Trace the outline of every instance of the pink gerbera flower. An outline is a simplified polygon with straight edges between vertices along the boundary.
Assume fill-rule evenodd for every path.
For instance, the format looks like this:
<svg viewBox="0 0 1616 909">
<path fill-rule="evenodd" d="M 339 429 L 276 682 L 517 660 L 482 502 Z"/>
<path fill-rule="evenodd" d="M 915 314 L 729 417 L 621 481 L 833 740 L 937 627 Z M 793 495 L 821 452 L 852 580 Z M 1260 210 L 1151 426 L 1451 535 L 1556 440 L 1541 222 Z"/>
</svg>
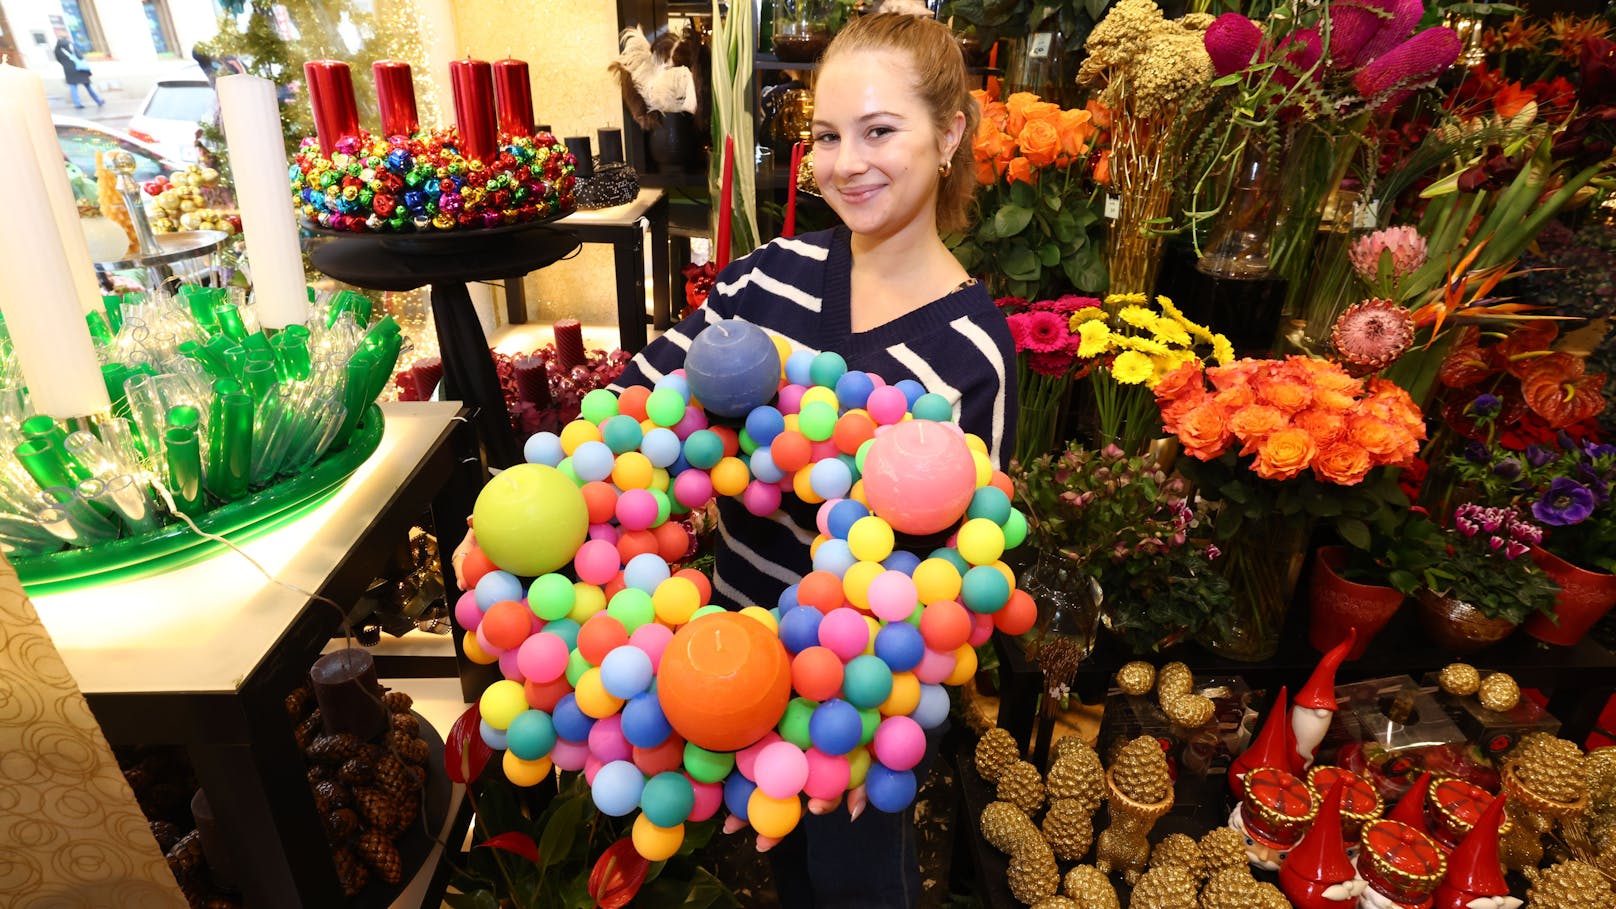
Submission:
<svg viewBox="0 0 1616 909">
<path fill-rule="evenodd" d="M 1035 311 L 1024 314 L 1025 350 L 1037 353 L 1052 353 L 1064 350 L 1068 343 L 1071 334 L 1067 319 L 1053 312 L 1043 311 Z"/>
</svg>

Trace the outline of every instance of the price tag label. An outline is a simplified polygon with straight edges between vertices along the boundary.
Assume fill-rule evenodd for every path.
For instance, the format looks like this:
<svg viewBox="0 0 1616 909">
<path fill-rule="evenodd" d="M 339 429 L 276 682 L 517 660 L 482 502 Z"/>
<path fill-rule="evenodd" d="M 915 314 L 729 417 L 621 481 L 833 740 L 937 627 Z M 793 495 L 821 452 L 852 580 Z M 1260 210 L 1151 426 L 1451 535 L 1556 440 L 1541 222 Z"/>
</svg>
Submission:
<svg viewBox="0 0 1616 909">
<path fill-rule="evenodd" d="M 1041 32 L 1030 36 L 1029 52 L 1028 53 L 1029 59 L 1045 59 L 1049 57 L 1054 37 L 1053 33 Z"/>
<path fill-rule="evenodd" d="M 1105 199 L 1104 206 L 1104 217 L 1109 220 L 1117 220 L 1120 216 L 1120 197 L 1112 195 L 1108 195 Z"/>
<path fill-rule="evenodd" d="M 1374 201 L 1367 204 L 1360 202 L 1354 207 L 1353 228 L 1358 229 L 1372 229 L 1379 223 L 1379 217 L 1380 201 Z"/>
</svg>

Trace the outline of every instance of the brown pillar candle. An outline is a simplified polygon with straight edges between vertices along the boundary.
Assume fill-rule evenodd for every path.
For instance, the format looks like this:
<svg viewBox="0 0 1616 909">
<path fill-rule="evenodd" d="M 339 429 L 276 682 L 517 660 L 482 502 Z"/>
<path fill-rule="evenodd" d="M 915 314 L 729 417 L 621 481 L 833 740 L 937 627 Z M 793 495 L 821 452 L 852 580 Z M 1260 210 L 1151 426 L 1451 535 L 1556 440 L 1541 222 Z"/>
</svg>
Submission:
<svg viewBox="0 0 1616 909">
<path fill-rule="evenodd" d="M 367 742 L 387 730 L 389 724 L 388 713 L 371 654 L 359 648 L 346 648 L 323 656 L 313 664 L 310 675 L 321 714 L 324 729 L 327 734 L 352 734 Z"/>
<path fill-rule="evenodd" d="M 514 361 L 514 370 L 516 383 L 520 400 L 528 402 L 541 410 L 550 407 L 552 402 L 549 385 L 548 366 L 544 359 L 537 357 L 523 357 Z"/>
<path fill-rule="evenodd" d="M 582 337 L 581 323 L 575 319 L 562 319 L 553 323 L 558 362 L 564 370 L 568 371 L 587 362 L 587 356 Z"/>
</svg>

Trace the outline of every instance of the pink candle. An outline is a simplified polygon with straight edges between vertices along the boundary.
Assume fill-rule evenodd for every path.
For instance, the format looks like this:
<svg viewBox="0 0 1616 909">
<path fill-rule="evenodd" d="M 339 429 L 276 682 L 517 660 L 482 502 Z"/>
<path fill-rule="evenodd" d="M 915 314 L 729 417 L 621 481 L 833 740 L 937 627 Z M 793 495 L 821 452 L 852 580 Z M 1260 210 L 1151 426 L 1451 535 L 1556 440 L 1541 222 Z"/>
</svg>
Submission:
<svg viewBox="0 0 1616 909">
<path fill-rule="evenodd" d="M 722 164 L 722 173 L 720 197 L 718 202 L 720 206 L 718 227 L 713 258 L 718 269 L 722 270 L 730 261 L 733 208 L 732 191 L 734 168 L 734 136 L 726 136 Z"/>
<path fill-rule="evenodd" d="M 485 161 L 492 160 L 497 154 L 497 140 L 490 64 L 486 61 L 467 59 L 449 62 L 454 104 L 462 154 L 469 159 Z"/>
<path fill-rule="evenodd" d="M 493 62 L 494 89 L 498 114 L 498 126 L 501 132 L 513 135 L 529 136 L 533 134 L 534 120 L 529 70 L 527 62 L 513 59 L 506 59 Z"/>
<path fill-rule="evenodd" d="M 350 69 L 346 63 L 333 60 L 308 61 L 304 66 L 305 77 L 319 144 L 323 155 L 329 158 L 341 139 L 357 136 L 359 129 L 357 109 Z"/>
<path fill-rule="evenodd" d="M 398 135 L 411 136 L 418 128 L 418 117 L 411 68 L 403 61 L 384 60 L 373 63 L 373 71 L 377 94 L 382 134 L 386 137 Z"/>
</svg>

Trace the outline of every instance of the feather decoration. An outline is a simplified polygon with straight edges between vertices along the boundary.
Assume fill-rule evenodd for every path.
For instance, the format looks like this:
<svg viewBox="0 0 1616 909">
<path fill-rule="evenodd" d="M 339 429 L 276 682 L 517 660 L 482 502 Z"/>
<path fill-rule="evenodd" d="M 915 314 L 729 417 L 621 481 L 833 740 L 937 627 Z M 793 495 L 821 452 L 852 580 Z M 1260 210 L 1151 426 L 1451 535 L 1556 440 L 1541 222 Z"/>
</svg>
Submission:
<svg viewBox="0 0 1616 909">
<path fill-rule="evenodd" d="M 625 104 L 634 120 L 644 129 L 651 130 L 660 125 L 663 114 L 677 112 L 696 113 L 699 104 L 694 75 L 689 67 L 670 65 L 670 58 L 678 47 L 679 39 L 665 34 L 660 36 L 655 47 L 638 28 L 629 27 L 620 34 L 620 55 L 608 67 L 618 78 Z"/>
</svg>

